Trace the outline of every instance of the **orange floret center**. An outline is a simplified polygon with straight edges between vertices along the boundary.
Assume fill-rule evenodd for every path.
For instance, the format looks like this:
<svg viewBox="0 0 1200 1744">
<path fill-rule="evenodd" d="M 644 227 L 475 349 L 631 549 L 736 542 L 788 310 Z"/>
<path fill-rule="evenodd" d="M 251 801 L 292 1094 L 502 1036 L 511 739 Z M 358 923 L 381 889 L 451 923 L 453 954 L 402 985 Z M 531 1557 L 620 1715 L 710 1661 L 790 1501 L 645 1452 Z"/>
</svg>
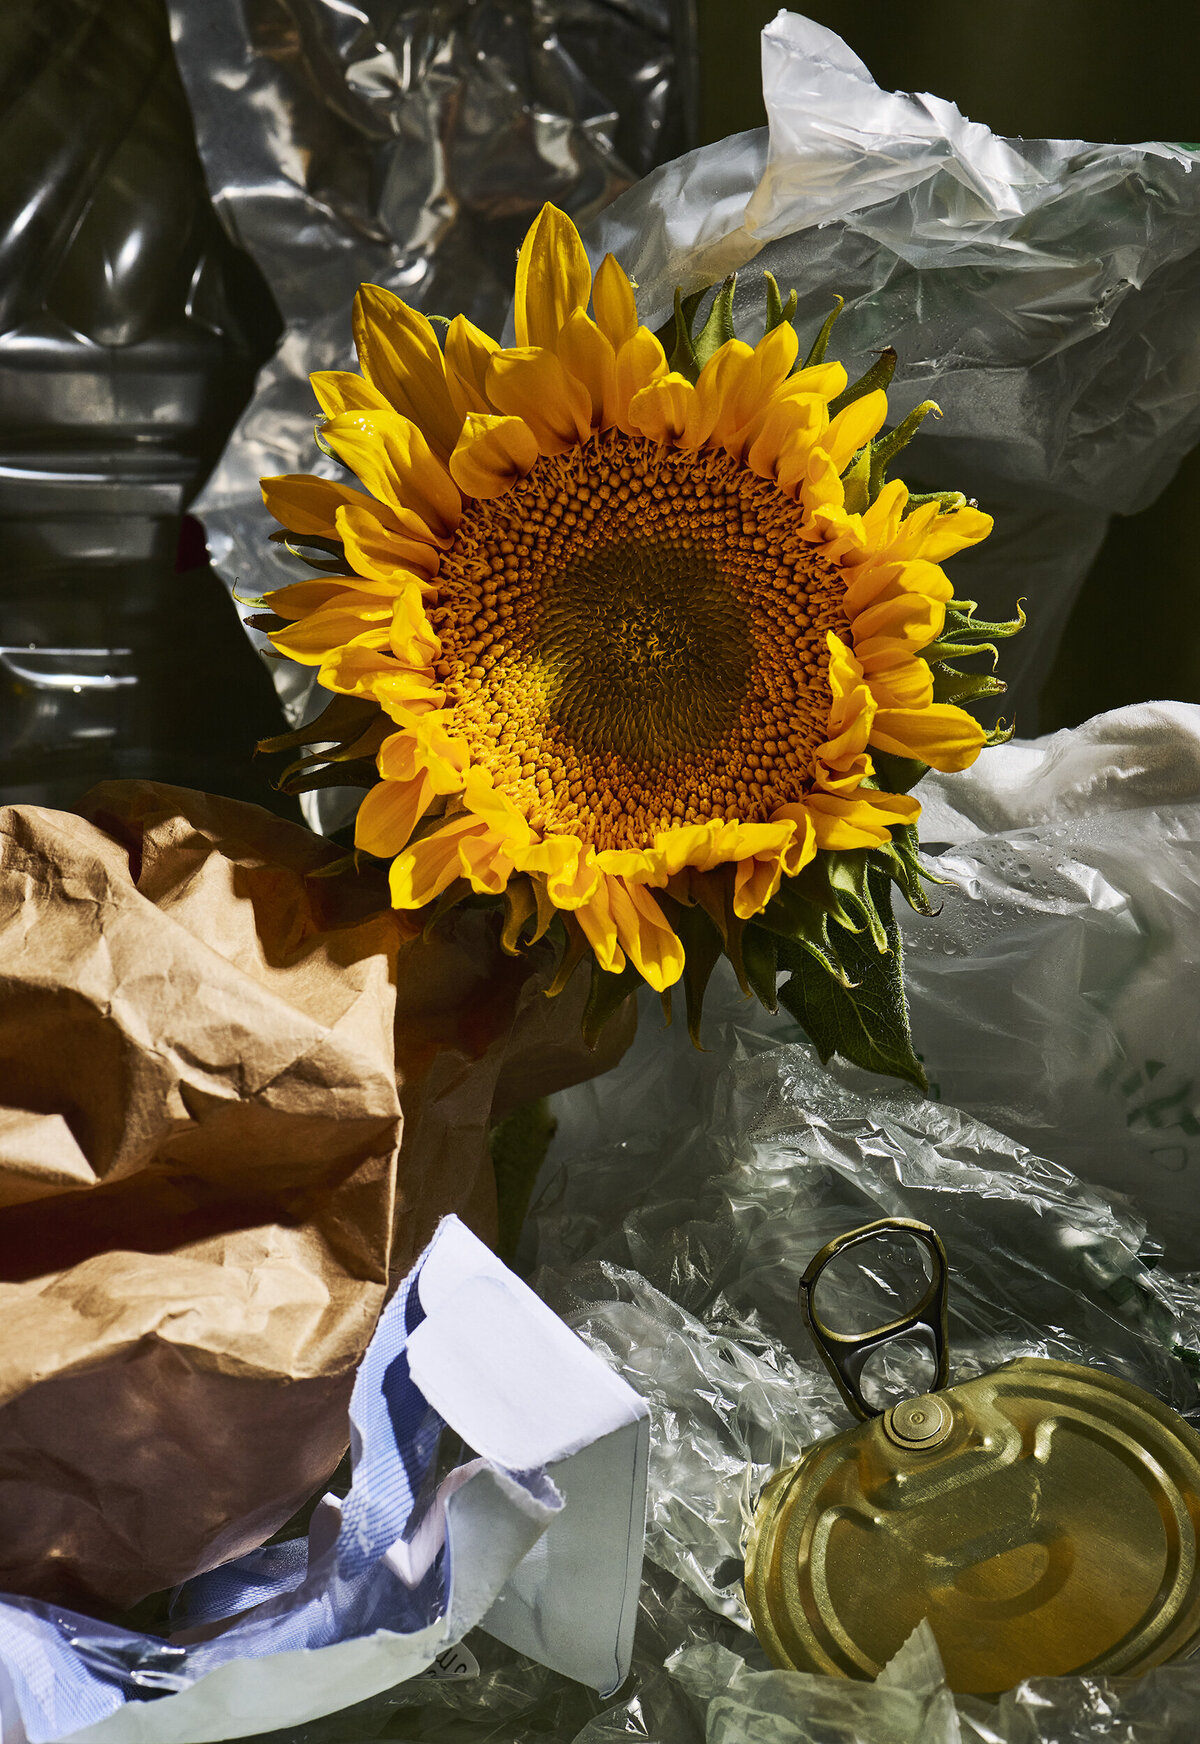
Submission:
<svg viewBox="0 0 1200 1744">
<path fill-rule="evenodd" d="M 443 556 L 430 618 L 443 647 L 438 670 L 450 712 L 444 721 L 535 827 L 547 834 L 570 833 L 600 849 L 644 849 L 666 828 L 716 819 L 758 822 L 812 790 L 814 751 L 827 739 L 830 708 L 827 632 L 849 639 L 840 571 L 801 537 L 801 507 L 725 452 L 671 449 L 612 430 L 560 456 L 541 457 L 528 475 L 498 498 L 468 504 L 451 549 Z"/>
</svg>

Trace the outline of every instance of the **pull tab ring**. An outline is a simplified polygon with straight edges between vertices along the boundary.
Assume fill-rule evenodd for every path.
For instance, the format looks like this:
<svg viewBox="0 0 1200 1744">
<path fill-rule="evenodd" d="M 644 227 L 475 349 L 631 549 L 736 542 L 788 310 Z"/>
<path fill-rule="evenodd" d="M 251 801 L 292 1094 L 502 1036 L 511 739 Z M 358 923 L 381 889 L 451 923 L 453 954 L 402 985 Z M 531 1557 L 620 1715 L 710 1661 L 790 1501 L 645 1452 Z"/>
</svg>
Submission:
<svg viewBox="0 0 1200 1744">
<path fill-rule="evenodd" d="M 861 1392 L 861 1377 L 867 1361 L 875 1350 L 907 1334 L 917 1334 L 928 1347 L 935 1363 L 935 1381 L 929 1391 L 941 1390 L 948 1382 L 949 1367 L 947 1322 L 948 1266 L 944 1245 L 932 1226 L 912 1219 L 884 1218 L 836 1237 L 819 1250 L 809 1264 L 798 1284 L 799 1303 L 805 1323 L 845 1403 L 862 1419 L 880 1416 L 883 1410 L 868 1406 Z M 860 1335 L 838 1334 L 823 1323 L 814 1305 L 814 1289 L 823 1270 L 834 1258 L 857 1244 L 896 1234 L 909 1235 L 922 1244 L 931 1259 L 931 1281 L 915 1308 L 903 1317 Z"/>
</svg>

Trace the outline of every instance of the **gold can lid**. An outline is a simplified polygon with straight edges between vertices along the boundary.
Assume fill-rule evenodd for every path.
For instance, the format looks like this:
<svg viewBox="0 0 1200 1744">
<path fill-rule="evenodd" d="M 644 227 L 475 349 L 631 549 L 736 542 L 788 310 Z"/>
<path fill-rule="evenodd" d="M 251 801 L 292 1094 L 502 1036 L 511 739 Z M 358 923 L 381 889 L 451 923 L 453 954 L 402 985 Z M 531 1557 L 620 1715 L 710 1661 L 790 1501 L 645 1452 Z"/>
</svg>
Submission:
<svg viewBox="0 0 1200 1744">
<path fill-rule="evenodd" d="M 1103 1372 L 1060 1362 L 1021 1358 L 977 1379 L 896 1404 L 883 1414 L 807 1451 L 798 1463 L 774 1476 L 760 1498 L 747 1551 L 745 1589 L 755 1627 L 770 1657 L 781 1667 L 873 1679 L 923 1618 L 931 1623 L 953 1691 L 995 1697 L 1027 1676 L 1136 1673 L 1189 1652 L 1200 1640 L 1200 1581 L 1196 1576 L 1200 1523 L 1200 1436 L 1150 1394 Z"/>
</svg>

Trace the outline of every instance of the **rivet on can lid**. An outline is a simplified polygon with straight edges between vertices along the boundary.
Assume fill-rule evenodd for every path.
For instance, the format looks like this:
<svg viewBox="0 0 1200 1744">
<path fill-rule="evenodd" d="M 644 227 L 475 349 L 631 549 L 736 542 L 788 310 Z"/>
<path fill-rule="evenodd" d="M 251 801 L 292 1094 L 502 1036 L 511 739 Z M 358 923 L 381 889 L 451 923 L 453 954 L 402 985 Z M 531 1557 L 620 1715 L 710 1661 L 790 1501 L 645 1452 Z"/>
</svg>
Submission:
<svg viewBox="0 0 1200 1744">
<path fill-rule="evenodd" d="M 883 1416 L 884 1431 L 894 1443 L 906 1448 L 925 1450 L 938 1446 L 947 1439 L 953 1426 L 953 1417 L 949 1406 L 935 1395 L 924 1395 L 901 1402 L 890 1408 Z"/>
</svg>

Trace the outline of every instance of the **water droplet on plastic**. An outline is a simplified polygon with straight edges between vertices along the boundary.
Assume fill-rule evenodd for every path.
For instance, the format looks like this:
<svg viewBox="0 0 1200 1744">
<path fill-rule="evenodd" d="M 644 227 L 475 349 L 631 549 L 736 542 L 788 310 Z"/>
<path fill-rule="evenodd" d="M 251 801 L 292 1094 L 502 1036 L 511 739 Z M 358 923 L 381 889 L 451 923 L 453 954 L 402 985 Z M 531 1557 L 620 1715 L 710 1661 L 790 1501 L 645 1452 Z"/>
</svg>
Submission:
<svg viewBox="0 0 1200 1744">
<path fill-rule="evenodd" d="M 1015 869 L 1018 875 L 1022 877 L 1027 877 L 1031 874 L 1032 869 L 1029 863 L 1024 861 L 1017 861 Z"/>
</svg>

